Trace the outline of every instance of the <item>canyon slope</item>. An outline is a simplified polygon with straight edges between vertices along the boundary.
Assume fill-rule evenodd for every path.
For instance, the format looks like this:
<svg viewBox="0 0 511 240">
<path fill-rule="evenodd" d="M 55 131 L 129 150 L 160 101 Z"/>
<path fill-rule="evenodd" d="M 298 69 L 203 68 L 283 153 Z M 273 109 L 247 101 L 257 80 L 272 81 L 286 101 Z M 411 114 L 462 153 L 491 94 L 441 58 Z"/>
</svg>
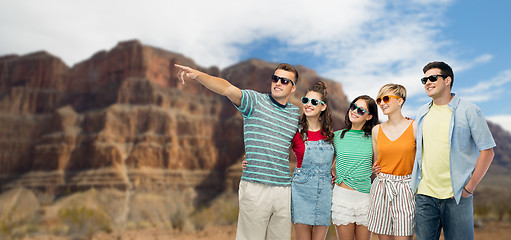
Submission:
<svg viewBox="0 0 511 240">
<path fill-rule="evenodd" d="M 23 187 L 39 192 L 58 195 L 91 188 L 141 189 L 151 191 L 188 188 L 217 192 L 235 186 L 240 173 L 239 163 L 243 153 L 242 117 L 228 99 L 213 93 L 196 82 L 179 83 L 176 74 L 175 63 L 187 65 L 215 76 L 223 77 L 241 89 L 250 89 L 269 93 L 270 77 L 277 64 L 253 59 L 238 63 L 225 69 L 198 66 L 194 61 L 180 54 L 145 45 L 135 40 L 120 43 L 112 49 L 94 54 L 91 58 L 69 67 L 59 58 L 43 51 L 22 56 L 12 55 L 0 57 L 0 162 L 0 191 Z M 291 100 L 296 106 L 308 87 L 318 80 L 325 81 L 328 85 L 331 105 L 336 129 L 343 127 L 348 103 L 340 83 L 318 76 L 315 71 L 301 66 L 296 66 L 300 74 L 297 90 Z"/>
<path fill-rule="evenodd" d="M 240 163 L 243 153 L 242 117 L 229 100 L 212 92 L 195 82 L 180 83 L 176 76 L 175 62 L 227 79 L 238 88 L 269 92 L 270 76 L 277 64 L 254 59 L 244 61 L 223 69 L 199 66 L 190 58 L 133 40 L 118 43 L 112 50 L 96 52 L 91 58 L 69 67 L 59 58 L 43 51 L 22 56 L 10 55 L 0 57 L 0 192 L 19 187 L 31 189 L 37 193 L 59 195 L 92 188 L 109 188 L 151 191 L 190 189 L 214 194 L 226 190 L 236 190 L 241 172 Z M 299 106 L 299 99 L 312 84 L 320 80 L 327 83 L 335 130 L 344 127 L 344 117 L 349 103 L 340 83 L 319 76 L 314 70 L 297 65 L 300 77 L 291 102 Z M 495 161 L 490 170 L 495 173 L 504 174 L 511 172 L 510 146 L 511 136 L 496 124 L 489 124 L 497 142 Z"/>
</svg>

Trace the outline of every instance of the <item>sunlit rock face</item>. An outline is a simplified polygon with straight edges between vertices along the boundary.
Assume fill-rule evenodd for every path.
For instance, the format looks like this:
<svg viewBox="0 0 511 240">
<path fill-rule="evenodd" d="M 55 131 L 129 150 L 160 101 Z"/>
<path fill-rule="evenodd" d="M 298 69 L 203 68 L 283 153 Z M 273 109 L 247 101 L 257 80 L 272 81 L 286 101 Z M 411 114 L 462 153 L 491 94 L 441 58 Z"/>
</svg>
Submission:
<svg viewBox="0 0 511 240">
<path fill-rule="evenodd" d="M 0 57 L 0 164 L 0 186 L 2 191 L 21 186 L 39 191 L 51 193 L 66 192 L 90 188 L 113 187 L 120 189 L 141 189 L 155 191 L 188 187 L 213 191 L 220 191 L 240 178 L 231 166 L 239 165 L 240 158 L 243 154 L 243 119 L 231 102 L 224 97 L 213 93 L 196 82 L 180 83 L 176 76 L 175 63 L 187 65 L 212 75 L 226 78 L 238 88 L 269 92 L 271 75 L 278 64 L 255 60 L 248 60 L 221 70 L 216 67 L 205 68 L 197 65 L 194 61 L 179 54 L 144 45 L 137 41 L 128 41 L 120 43 L 109 51 L 101 51 L 70 68 L 60 59 L 46 52 L 39 52 L 22 56 L 11 55 Z M 298 65 L 300 76 L 296 91 L 290 102 L 300 107 L 299 99 L 312 84 L 321 79 L 327 83 L 334 117 L 334 130 L 344 126 L 344 115 L 348 104 L 341 84 L 320 77 L 312 70 Z"/>
</svg>

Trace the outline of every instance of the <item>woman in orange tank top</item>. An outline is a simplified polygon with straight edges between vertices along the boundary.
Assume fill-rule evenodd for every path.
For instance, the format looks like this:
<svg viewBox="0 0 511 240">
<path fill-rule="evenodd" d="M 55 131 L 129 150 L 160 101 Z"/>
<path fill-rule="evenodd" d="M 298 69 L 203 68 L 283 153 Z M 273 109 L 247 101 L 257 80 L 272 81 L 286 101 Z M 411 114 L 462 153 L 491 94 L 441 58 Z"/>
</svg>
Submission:
<svg viewBox="0 0 511 240">
<path fill-rule="evenodd" d="M 415 197 L 409 185 L 415 157 L 416 148 L 415 141 L 416 123 L 412 119 L 406 118 L 402 115 L 401 109 L 406 99 L 406 89 L 402 86 L 398 84 L 386 84 L 380 90 L 376 100 L 384 115 L 388 115 L 388 121 L 375 126 L 372 131 L 374 159 L 373 172 L 377 175 L 372 185 L 370 195 L 370 207 L 368 221 L 370 231 L 378 234 L 379 239 L 412 239 L 413 235 L 415 208 Z"/>
</svg>

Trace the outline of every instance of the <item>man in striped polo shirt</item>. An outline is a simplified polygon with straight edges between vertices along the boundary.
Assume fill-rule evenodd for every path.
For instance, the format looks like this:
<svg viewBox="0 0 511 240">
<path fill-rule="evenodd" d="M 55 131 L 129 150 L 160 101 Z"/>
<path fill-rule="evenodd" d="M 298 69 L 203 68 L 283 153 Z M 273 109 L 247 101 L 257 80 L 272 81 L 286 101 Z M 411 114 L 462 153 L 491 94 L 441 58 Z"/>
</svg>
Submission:
<svg viewBox="0 0 511 240">
<path fill-rule="evenodd" d="M 299 109 L 288 101 L 291 95 L 296 89 L 296 84 L 298 77 L 298 73 L 295 68 L 288 64 L 282 63 L 277 66 L 271 78 L 271 94 L 264 94 L 250 90 L 241 90 L 224 79 L 211 76 L 185 66 L 175 65 L 179 70 L 178 77 L 183 83 L 187 80 L 195 80 L 214 92 L 227 97 L 232 102 L 242 114 L 244 119 L 244 138 L 247 166 L 243 172 L 239 188 L 239 215 L 236 239 L 291 239 L 290 187 L 289 148 L 293 137 L 297 130 L 300 114 Z"/>
</svg>

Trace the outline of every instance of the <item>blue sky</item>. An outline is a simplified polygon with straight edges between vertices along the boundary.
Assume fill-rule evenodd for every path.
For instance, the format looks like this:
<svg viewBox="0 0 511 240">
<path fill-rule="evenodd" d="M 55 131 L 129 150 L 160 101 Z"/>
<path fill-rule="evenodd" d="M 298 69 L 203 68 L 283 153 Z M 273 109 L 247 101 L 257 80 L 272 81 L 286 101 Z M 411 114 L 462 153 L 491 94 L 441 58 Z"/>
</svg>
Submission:
<svg viewBox="0 0 511 240">
<path fill-rule="evenodd" d="M 273 62 L 287 62 L 313 68 L 319 75 L 341 82 L 350 99 L 362 94 L 375 96 L 380 86 L 390 82 L 403 84 L 408 90 L 408 99 L 404 109 L 407 116 L 414 116 L 416 108 L 429 101 L 419 80 L 422 76 L 422 67 L 428 62 L 435 60 L 445 61 L 453 67 L 455 75 L 454 92 L 479 106 L 490 120 L 500 124 L 511 132 L 511 106 L 507 97 L 511 95 L 511 32 L 508 25 L 511 21 L 511 1 L 501 0 L 478 1 L 472 0 L 361 0 L 271 1 L 267 0 L 251 1 L 225 0 L 166 1 L 160 0 L 137 1 L 131 0 L 113 0 L 109 1 L 21 0 L 21 1 L 0 1 L 0 55 L 11 54 L 21 55 L 40 50 L 45 50 L 61 58 L 70 66 L 88 58 L 98 51 L 113 48 L 119 41 L 138 39 L 145 44 L 184 54 L 204 67 L 217 66 L 223 68 L 249 58 L 257 58 Z"/>
</svg>

